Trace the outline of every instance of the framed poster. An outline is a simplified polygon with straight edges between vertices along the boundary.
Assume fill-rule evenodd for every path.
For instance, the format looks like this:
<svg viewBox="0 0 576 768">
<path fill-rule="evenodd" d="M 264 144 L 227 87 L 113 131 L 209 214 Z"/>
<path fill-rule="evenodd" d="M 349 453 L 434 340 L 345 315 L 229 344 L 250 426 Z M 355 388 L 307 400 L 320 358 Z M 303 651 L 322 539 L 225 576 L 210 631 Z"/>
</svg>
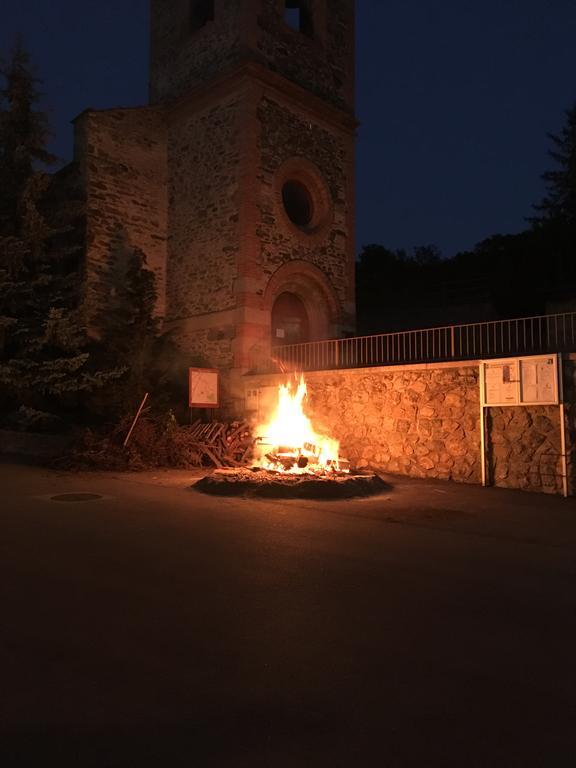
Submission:
<svg viewBox="0 0 576 768">
<path fill-rule="evenodd" d="M 504 360 L 483 361 L 482 366 L 482 403 L 486 406 L 558 405 L 560 401 L 558 363 L 558 354 L 551 354 L 544 356 L 535 356 Z"/>
<path fill-rule="evenodd" d="M 557 355 L 550 355 L 542 357 L 524 358 L 520 360 L 520 403 L 524 405 L 555 405 L 559 404 L 558 369 L 558 362 Z"/>
<path fill-rule="evenodd" d="M 189 368 L 189 406 L 192 408 L 213 408 L 215 409 L 219 407 L 219 371 L 215 369 L 209 369 Z"/>
<path fill-rule="evenodd" d="M 484 402 L 486 406 L 510 406 L 519 404 L 518 378 L 519 374 L 519 367 L 517 358 L 509 360 L 497 360 L 483 363 L 484 373 Z"/>
</svg>

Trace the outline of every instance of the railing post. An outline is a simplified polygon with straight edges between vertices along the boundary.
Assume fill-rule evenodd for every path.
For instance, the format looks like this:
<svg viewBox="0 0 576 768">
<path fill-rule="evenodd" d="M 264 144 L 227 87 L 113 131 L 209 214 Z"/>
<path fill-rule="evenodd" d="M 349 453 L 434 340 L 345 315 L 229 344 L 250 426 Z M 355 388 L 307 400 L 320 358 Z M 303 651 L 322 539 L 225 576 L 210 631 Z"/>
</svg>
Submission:
<svg viewBox="0 0 576 768">
<path fill-rule="evenodd" d="M 451 357 L 455 359 L 455 328 L 453 325 L 450 330 L 451 330 Z"/>
<path fill-rule="evenodd" d="M 339 368 L 340 364 L 339 347 L 339 340 L 337 339 L 335 340 L 334 341 L 334 366 L 335 368 Z"/>
</svg>

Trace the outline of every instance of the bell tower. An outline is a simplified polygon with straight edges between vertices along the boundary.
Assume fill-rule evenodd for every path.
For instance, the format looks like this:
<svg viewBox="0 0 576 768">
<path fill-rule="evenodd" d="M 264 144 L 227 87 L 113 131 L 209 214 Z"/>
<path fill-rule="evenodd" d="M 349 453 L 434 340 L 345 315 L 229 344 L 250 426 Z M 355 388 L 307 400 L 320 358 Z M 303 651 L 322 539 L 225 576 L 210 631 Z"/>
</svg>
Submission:
<svg viewBox="0 0 576 768">
<path fill-rule="evenodd" d="M 354 329 L 354 146 L 356 125 L 354 115 L 354 0 L 151 0 L 151 49 L 150 106 L 165 113 L 167 152 L 167 204 L 166 321 L 184 350 L 206 364 L 235 372 L 245 371 L 268 355 L 273 345 L 337 337 Z"/>
</svg>

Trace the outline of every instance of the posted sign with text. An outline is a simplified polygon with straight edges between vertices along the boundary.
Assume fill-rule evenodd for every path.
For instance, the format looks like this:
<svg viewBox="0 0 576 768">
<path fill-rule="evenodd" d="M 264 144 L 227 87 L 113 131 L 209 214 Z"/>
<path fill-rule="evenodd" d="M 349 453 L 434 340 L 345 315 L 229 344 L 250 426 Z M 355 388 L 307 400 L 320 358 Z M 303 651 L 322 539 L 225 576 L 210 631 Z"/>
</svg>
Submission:
<svg viewBox="0 0 576 768">
<path fill-rule="evenodd" d="M 507 360 L 497 360 L 483 362 L 483 405 L 491 406 L 554 405 L 559 403 L 558 368 L 558 355 L 554 355 L 519 358 Z"/>
<path fill-rule="evenodd" d="M 520 403 L 525 404 L 558 404 L 559 400 L 558 393 L 558 376 L 557 355 L 552 355 L 541 358 L 528 358 L 520 360 Z"/>
<path fill-rule="evenodd" d="M 497 361 L 484 364 L 485 390 L 485 401 L 487 405 L 518 405 L 518 389 L 517 385 L 518 379 L 518 361 L 514 360 L 508 360 L 506 361 Z"/>
<path fill-rule="evenodd" d="M 215 409 L 219 407 L 219 371 L 214 369 L 209 369 L 189 368 L 189 406 L 192 408 L 213 408 Z"/>
</svg>

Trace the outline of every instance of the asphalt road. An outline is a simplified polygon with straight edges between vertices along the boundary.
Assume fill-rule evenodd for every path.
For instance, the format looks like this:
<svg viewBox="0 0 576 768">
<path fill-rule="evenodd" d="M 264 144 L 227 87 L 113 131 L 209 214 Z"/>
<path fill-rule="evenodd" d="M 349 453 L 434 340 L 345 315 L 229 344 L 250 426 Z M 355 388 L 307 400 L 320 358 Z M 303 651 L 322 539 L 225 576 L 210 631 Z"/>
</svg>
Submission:
<svg viewBox="0 0 576 768">
<path fill-rule="evenodd" d="M 576 758 L 576 501 L 441 483 L 399 480 L 387 496 L 358 502 L 289 502 L 212 499 L 191 490 L 191 473 L 121 476 L 59 473 L 0 464 L 0 717 L 2 766 L 75 766 L 79 768 L 128 768 L 188 766 L 312 766 L 432 766 L 575 767 Z M 87 491 L 104 497 L 90 502 L 55 502 L 52 495 Z"/>
</svg>

